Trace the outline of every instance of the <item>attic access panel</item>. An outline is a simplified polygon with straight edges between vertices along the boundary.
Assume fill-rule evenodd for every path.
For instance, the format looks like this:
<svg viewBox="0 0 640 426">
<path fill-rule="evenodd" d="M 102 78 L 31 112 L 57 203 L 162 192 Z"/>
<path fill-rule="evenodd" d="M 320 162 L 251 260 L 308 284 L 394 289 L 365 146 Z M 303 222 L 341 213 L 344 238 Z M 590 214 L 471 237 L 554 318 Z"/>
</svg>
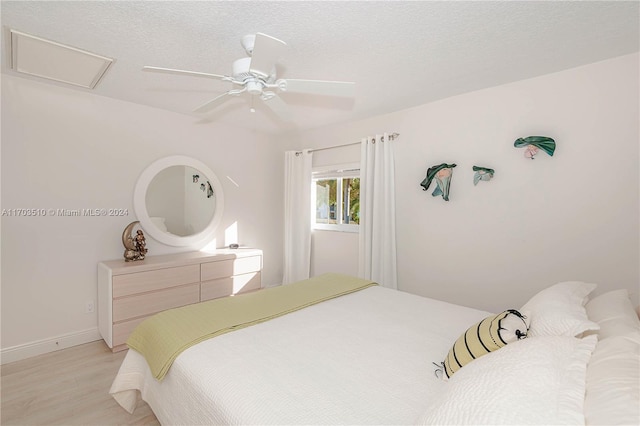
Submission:
<svg viewBox="0 0 640 426">
<path fill-rule="evenodd" d="M 11 46 L 11 68 L 16 72 L 91 89 L 95 87 L 115 59 L 102 56 L 14 30 L 10 30 Z"/>
</svg>

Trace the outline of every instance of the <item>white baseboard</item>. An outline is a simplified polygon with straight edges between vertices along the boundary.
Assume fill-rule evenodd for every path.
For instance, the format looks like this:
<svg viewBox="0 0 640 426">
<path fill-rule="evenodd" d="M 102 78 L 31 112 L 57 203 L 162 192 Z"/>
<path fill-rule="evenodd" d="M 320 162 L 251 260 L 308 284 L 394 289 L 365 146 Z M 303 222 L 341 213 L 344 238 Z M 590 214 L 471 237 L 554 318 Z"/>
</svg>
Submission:
<svg viewBox="0 0 640 426">
<path fill-rule="evenodd" d="M 101 339 L 97 326 L 96 328 L 70 333 L 55 337 L 45 339 L 2 349 L 0 352 L 0 364 L 4 364 L 59 350 L 86 343 L 92 342 Z"/>
</svg>

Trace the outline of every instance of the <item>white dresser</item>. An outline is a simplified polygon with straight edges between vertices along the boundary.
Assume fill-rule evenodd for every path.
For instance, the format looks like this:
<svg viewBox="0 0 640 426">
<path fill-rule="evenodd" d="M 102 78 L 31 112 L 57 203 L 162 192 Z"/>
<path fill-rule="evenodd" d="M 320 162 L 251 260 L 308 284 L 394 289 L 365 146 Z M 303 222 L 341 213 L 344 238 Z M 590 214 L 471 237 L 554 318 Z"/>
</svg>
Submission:
<svg viewBox="0 0 640 426">
<path fill-rule="evenodd" d="M 148 256 L 142 261 L 126 262 L 122 260 L 105 261 L 98 264 L 98 324 L 100 333 L 107 344 L 114 352 L 126 349 L 126 341 L 129 335 L 137 325 L 150 315 L 164 310 L 261 288 L 262 250 L 244 248 L 232 250 L 228 249 L 219 250 L 213 253 L 197 252 L 190 252 L 166 255 Z"/>
</svg>

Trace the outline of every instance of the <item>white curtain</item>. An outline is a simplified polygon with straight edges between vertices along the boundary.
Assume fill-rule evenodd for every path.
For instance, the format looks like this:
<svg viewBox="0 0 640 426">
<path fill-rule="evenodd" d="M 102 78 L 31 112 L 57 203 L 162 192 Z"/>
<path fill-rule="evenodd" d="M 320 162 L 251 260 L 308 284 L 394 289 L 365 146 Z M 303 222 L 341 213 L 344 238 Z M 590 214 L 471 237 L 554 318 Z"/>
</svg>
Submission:
<svg viewBox="0 0 640 426">
<path fill-rule="evenodd" d="M 368 137 L 362 140 L 361 149 L 360 182 L 360 222 L 359 245 L 359 277 L 372 280 L 385 287 L 397 289 L 396 243 L 395 214 L 394 165 L 392 142 L 387 133 L 373 137 Z"/>
<path fill-rule="evenodd" d="M 310 272 L 311 232 L 311 213 L 312 151 L 307 150 L 303 151 L 285 151 L 285 201 L 284 218 L 285 222 L 284 237 L 284 266 L 283 285 L 309 278 Z"/>
</svg>

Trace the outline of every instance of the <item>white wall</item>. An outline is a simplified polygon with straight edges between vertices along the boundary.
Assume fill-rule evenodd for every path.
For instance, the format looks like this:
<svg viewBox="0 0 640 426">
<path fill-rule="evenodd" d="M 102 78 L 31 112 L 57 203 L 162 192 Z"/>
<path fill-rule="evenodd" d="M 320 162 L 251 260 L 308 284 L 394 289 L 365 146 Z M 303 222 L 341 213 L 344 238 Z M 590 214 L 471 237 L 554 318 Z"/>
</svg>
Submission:
<svg viewBox="0 0 640 426">
<path fill-rule="evenodd" d="M 56 342 L 76 342 L 96 333 L 97 315 L 84 313 L 86 301 L 95 301 L 97 285 L 96 271 L 98 261 L 121 258 L 124 248 L 121 242 L 122 230 L 135 218 L 132 199 L 134 186 L 140 173 L 153 161 L 169 155 L 186 155 L 199 159 L 216 173 L 224 188 L 225 213 L 215 241 L 218 247 L 226 245 L 225 229 L 236 227 L 239 244 L 264 249 L 263 285 L 280 284 L 282 275 L 282 225 L 283 145 L 254 132 L 210 124 L 196 124 L 193 118 L 98 96 L 84 92 L 3 75 L 2 82 L 2 209 L 33 208 L 55 209 L 116 208 L 129 209 L 128 217 L 2 217 L 2 341 L 3 357 L 13 348 L 36 346 L 56 347 Z M 146 245 L 151 255 L 185 250 L 164 246 L 148 236 Z"/>
<path fill-rule="evenodd" d="M 358 275 L 358 265 L 357 261 L 358 245 L 358 234 L 350 232 L 339 232 L 323 230 L 312 230 L 311 247 L 311 261 L 310 270 L 311 276 L 315 276 L 330 272 L 339 273 L 356 276 Z"/>
<path fill-rule="evenodd" d="M 347 124 L 309 131 L 290 137 L 299 141 L 302 147 L 315 148 L 356 141 L 365 135 L 386 132 L 398 132 L 402 135 L 395 143 L 399 288 L 405 291 L 493 311 L 519 306 L 537 291 L 559 281 L 579 280 L 599 283 L 597 293 L 616 288 L 628 288 L 638 304 L 639 266 L 639 56 L 634 54 L 549 75 L 457 96 L 395 113 Z M 435 182 L 427 193 L 419 187 L 428 167 L 444 162 L 455 163 L 449 202 L 430 196 Z M 516 138 L 531 135 L 551 136 L 558 142 L 554 157 L 541 153 L 533 161 L 523 158 L 523 150 L 512 147 Z M 473 164 L 496 169 L 494 180 L 473 185 Z M 357 265 L 357 249 L 344 255 Z M 330 242 L 324 240 L 321 247 L 338 247 Z M 343 269 L 346 258 L 338 266 Z"/>
</svg>

